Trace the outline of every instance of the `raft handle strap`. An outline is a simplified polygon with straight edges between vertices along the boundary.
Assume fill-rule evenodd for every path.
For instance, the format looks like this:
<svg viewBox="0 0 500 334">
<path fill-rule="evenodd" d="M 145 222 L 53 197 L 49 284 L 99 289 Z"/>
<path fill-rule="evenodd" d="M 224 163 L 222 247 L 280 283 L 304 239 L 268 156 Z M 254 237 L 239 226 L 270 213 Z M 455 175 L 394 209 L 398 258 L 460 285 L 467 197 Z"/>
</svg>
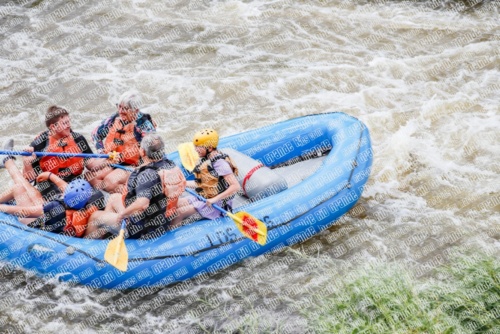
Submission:
<svg viewBox="0 0 500 334">
<path fill-rule="evenodd" d="M 243 191 L 245 195 L 246 196 L 248 197 L 246 190 L 246 183 L 257 170 L 264 166 L 263 164 L 258 164 L 249 171 L 245 176 L 243 180 L 242 185 Z"/>
</svg>

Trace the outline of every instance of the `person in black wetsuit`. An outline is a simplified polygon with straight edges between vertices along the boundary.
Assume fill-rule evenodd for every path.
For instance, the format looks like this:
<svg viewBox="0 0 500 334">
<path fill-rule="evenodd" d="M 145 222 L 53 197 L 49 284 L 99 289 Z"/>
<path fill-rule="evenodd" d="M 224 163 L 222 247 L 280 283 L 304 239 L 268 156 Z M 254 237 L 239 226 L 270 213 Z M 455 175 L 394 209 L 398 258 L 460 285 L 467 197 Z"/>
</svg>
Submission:
<svg viewBox="0 0 500 334">
<path fill-rule="evenodd" d="M 175 215 L 175 207 L 177 203 L 177 199 L 183 191 L 185 186 L 185 179 L 180 170 L 172 161 L 164 157 L 164 143 L 161 137 L 155 134 L 149 134 L 142 139 L 140 150 L 140 155 L 144 163 L 133 171 L 128 178 L 125 191 L 123 195 L 115 194 L 111 195 L 105 210 L 96 212 L 91 216 L 87 235 L 91 234 L 95 237 L 103 236 L 109 231 L 118 229 L 123 219 L 127 221 L 128 238 L 146 238 L 158 236 L 166 232 L 171 221 Z M 173 209 L 168 212 L 168 208 Z M 165 193 L 169 194 L 168 198 Z"/>
</svg>

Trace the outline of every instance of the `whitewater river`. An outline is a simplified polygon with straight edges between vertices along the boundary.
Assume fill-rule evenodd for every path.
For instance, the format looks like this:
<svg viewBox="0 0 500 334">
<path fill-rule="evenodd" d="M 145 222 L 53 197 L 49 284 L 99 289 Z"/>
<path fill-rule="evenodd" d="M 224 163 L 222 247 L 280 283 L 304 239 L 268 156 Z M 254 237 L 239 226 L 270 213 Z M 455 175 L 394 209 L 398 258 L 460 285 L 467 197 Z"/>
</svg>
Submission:
<svg viewBox="0 0 500 334">
<path fill-rule="evenodd" d="M 35 0 L 3 0 L 0 6 L 0 141 L 14 137 L 16 150 L 25 147 L 44 127 L 44 112 L 51 103 L 65 106 L 70 112 L 73 128 L 88 137 L 102 119 L 114 112 L 118 96 L 134 87 L 143 94 L 143 111 L 153 114 L 171 152 L 201 127 L 214 127 L 225 136 L 303 115 L 341 110 L 360 119 L 369 127 L 375 160 L 367 187 L 357 205 L 334 226 L 306 242 L 272 255 L 259 257 L 231 267 L 203 281 L 188 281 L 168 288 L 127 291 L 97 291 L 41 279 L 18 269 L 0 277 L 0 333 L 336 333 L 364 329 L 371 333 L 495 332 L 500 326 L 500 285 L 499 270 L 500 241 L 500 3 L 493 1 L 275 1 Z M 11 183 L 6 170 L 0 171 L 1 191 Z"/>
</svg>

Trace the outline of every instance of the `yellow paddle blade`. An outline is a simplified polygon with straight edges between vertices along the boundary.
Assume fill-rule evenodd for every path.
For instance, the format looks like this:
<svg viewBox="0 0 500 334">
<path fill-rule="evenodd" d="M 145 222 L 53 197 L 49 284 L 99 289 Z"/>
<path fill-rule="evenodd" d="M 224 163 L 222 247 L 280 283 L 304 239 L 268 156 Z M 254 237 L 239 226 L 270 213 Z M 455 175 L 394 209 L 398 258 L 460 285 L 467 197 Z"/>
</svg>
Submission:
<svg viewBox="0 0 500 334">
<path fill-rule="evenodd" d="M 124 240 L 124 230 L 122 229 L 117 237 L 110 241 L 105 252 L 104 259 L 110 264 L 121 271 L 125 272 L 127 270 L 128 260 L 128 252 Z"/>
<path fill-rule="evenodd" d="M 186 170 L 191 171 L 193 170 L 197 163 L 199 159 L 199 156 L 195 149 L 194 144 L 191 142 L 185 142 L 187 143 L 182 143 L 178 145 L 178 150 L 179 154 L 182 164 Z"/>
<path fill-rule="evenodd" d="M 247 237 L 261 245 L 265 245 L 267 240 L 267 226 L 261 221 L 246 212 L 238 212 L 234 214 L 227 212 L 228 216 L 235 221 L 236 225 L 242 234 Z"/>
</svg>

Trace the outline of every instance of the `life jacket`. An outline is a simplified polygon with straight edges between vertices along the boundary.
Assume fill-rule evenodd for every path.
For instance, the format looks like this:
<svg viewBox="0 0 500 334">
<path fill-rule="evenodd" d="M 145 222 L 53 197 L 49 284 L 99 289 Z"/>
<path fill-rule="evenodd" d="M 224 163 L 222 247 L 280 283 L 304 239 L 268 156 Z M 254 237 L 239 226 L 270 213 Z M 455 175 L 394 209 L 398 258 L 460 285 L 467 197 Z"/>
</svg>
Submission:
<svg viewBox="0 0 500 334">
<path fill-rule="evenodd" d="M 171 161 L 165 158 L 164 160 L 143 166 L 134 174 L 136 178 L 140 173 L 146 169 L 152 169 L 156 171 L 160 177 L 162 188 L 162 192 L 166 198 L 167 203 L 166 208 L 165 217 L 170 220 L 175 218 L 177 208 L 178 200 L 184 191 L 186 186 L 186 180 L 184 175 L 180 169 Z M 130 192 L 128 186 L 124 191 L 123 198 L 125 206 L 125 199 Z M 127 180 L 127 186 L 130 183 Z M 132 175 L 131 173 L 129 180 Z"/>
<path fill-rule="evenodd" d="M 65 169 L 69 170 L 72 175 L 79 176 L 84 170 L 84 159 L 76 157 L 67 157 L 69 158 L 45 156 L 40 159 L 40 168 L 45 172 L 51 172 L 57 175 Z M 61 139 L 57 139 L 52 136 L 48 136 L 47 145 L 43 151 L 61 153 L 81 153 L 82 151 L 75 141 L 72 135 Z"/>
<path fill-rule="evenodd" d="M 238 170 L 232 159 L 226 154 L 218 152 L 219 154 L 209 159 L 205 157 L 200 159 L 199 163 L 194 167 L 193 173 L 195 177 L 195 181 L 198 187 L 195 189 L 199 195 L 208 199 L 214 197 L 228 189 L 229 185 L 226 181 L 223 176 L 218 175 L 213 166 L 216 161 L 222 159 L 228 162 L 235 175 L 238 175 Z"/>
<path fill-rule="evenodd" d="M 101 153 L 105 152 L 104 147 L 105 141 L 107 136 L 116 119 L 120 117 L 118 112 L 116 113 L 106 119 L 97 127 L 92 131 L 91 136 L 97 150 Z M 155 121 L 151 117 L 148 113 L 138 112 L 137 118 L 135 122 L 134 133 L 135 139 L 140 142 L 145 133 L 155 132 L 157 125 Z"/>
<path fill-rule="evenodd" d="M 80 210 L 66 209 L 66 225 L 63 230 L 73 236 L 82 237 L 87 227 L 89 219 L 92 214 L 98 210 L 97 206 L 91 205 L 88 207 Z"/>
<path fill-rule="evenodd" d="M 140 158 L 139 149 L 140 145 L 135 133 L 136 129 L 135 130 L 136 125 L 135 122 L 124 124 L 120 117 L 116 117 L 112 125 L 110 126 L 109 131 L 104 141 L 104 153 L 110 153 L 114 151 L 122 154 L 123 163 L 130 165 L 138 165 Z"/>
<path fill-rule="evenodd" d="M 185 190 L 186 186 L 186 180 L 184 175 L 178 166 L 176 166 L 171 169 L 155 169 L 159 175 L 162 182 L 162 189 L 165 196 L 167 200 L 167 204 L 165 216 L 169 219 L 175 218 L 179 198 Z"/>
</svg>

